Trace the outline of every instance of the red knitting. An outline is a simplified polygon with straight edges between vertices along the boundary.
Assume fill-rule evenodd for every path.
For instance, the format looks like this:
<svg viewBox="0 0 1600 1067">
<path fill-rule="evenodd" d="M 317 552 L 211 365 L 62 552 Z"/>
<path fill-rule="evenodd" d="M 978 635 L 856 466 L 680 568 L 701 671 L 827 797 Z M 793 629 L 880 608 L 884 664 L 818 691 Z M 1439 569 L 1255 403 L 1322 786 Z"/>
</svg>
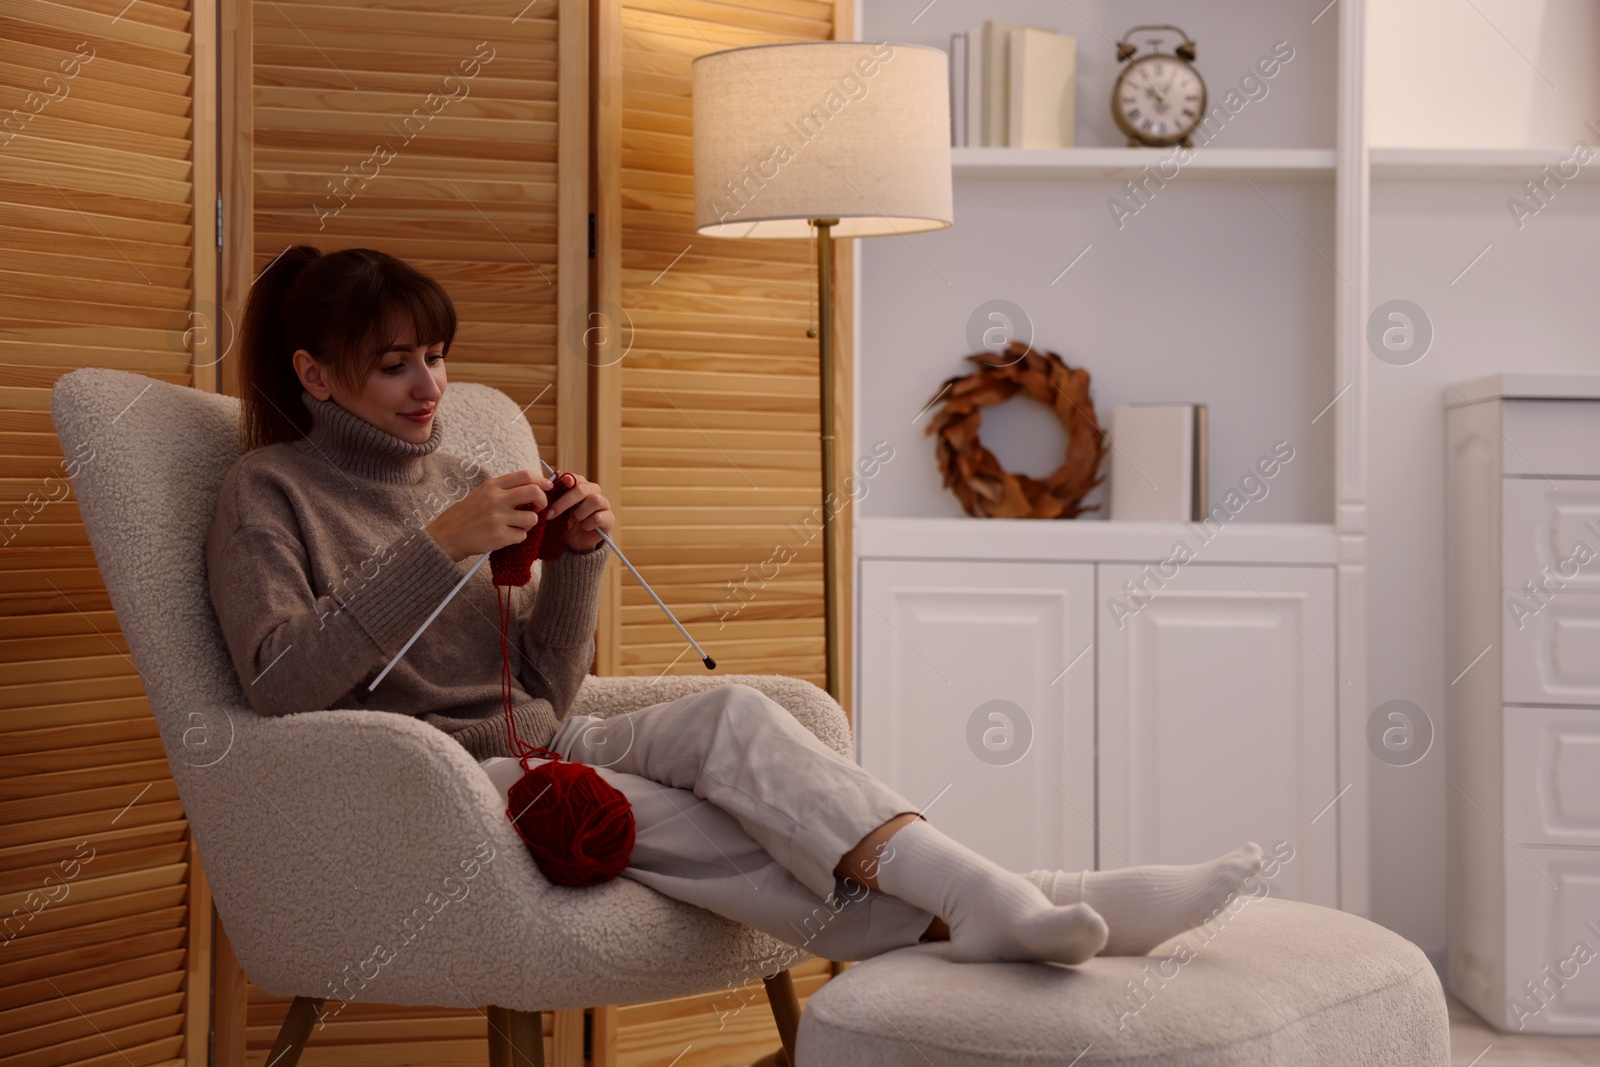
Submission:
<svg viewBox="0 0 1600 1067">
<path fill-rule="evenodd" d="M 628 799 L 587 764 L 565 761 L 558 752 L 526 743 L 517 736 L 513 713 L 513 676 L 508 639 L 511 615 L 511 586 L 525 586 L 530 579 L 533 559 L 556 560 L 564 551 L 571 509 L 550 520 L 539 519 L 521 543 L 494 551 L 489 559 L 499 604 L 502 653 L 502 693 L 509 749 L 518 759 L 525 773 L 509 790 L 507 814 L 542 872 L 555 884 L 577 887 L 599 885 L 616 877 L 627 865 L 635 840 L 635 822 Z M 577 484 L 559 471 L 546 501 L 551 504 Z M 530 769 L 527 762 L 535 757 L 549 760 Z M 531 511 L 532 503 L 520 506 Z"/>
<path fill-rule="evenodd" d="M 489 558 L 494 585 L 499 586 L 525 586 L 531 579 L 531 566 L 535 559 L 550 561 L 558 559 L 564 551 L 571 514 L 571 509 L 547 521 L 541 517 L 527 533 L 523 541 L 494 551 Z M 570 486 L 564 479 L 571 476 L 559 471 L 553 480 L 556 484 L 547 496 L 547 506 L 554 505 L 559 498 L 576 485 L 575 479 Z M 530 502 L 517 506 L 519 510 L 533 510 L 534 505 Z"/>
</svg>

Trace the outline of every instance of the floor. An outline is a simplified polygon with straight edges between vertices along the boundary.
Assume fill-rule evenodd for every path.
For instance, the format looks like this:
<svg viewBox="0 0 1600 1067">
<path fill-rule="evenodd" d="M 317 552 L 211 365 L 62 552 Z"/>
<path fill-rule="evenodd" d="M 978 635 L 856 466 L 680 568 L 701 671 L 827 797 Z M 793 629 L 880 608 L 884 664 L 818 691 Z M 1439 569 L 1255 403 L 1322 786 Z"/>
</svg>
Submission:
<svg viewBox="0 0 1600 1067">
<path fill-rule="evenodd" d="M 1515 1033 L 1501 1033 L 1488 1026 L 1470 1010 L 1452 997 L 1449 1001 L 1452 1055 L 1452 1067 L 1576 1067 L 1580 1065 L 1600 1065 L 1600 1037 L 1533 1036 Z"/>
</svg>

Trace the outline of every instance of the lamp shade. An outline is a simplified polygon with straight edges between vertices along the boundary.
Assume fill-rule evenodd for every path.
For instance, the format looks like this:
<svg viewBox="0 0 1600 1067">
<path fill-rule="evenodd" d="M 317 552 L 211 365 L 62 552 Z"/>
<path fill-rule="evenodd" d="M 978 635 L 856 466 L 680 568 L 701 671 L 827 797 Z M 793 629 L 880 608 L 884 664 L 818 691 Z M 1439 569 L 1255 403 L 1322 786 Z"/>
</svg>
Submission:
<svg viewBox="0 0 1600 1067">
<path fill-rule="evenodd" d="M 809 219 L 838 219 L 833 236 L 850 237 L 916 232 L 946 227 L 953 222 L 949 136 L 948 61 L 945 51 L 925 46 L 877 42 L 827 41 L 747 47 L 703 55 L 692 63 L 696 231 L 722 237 L 781 238 L 810 237 Z"/>
</svg>

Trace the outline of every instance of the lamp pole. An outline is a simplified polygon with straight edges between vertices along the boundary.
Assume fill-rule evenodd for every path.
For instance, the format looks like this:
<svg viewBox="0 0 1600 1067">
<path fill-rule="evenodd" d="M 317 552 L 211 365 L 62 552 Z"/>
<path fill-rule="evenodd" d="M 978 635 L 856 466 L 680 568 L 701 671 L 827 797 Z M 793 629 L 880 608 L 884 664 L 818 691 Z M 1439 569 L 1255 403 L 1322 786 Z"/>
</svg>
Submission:
<svg viewBox="0 0 1600 1067">
<path fill-rule="evenodd" d="M 839 460 L 834 419 L 848 415 L 836 410 L 833 237 L 904 236 L 950 226 L 952 219 L 948 54 L 926 45 L 827 40 L 755 45 L 699 55 L 692 60 L 692 127 L 694 144 L 695 230 L 707 236 L 753 239 L 814 239 L 819 321 L 810 336 L 818 339 L 826 691 L 843 705 L 851 579 L 844 512 L 855 496 L 840 491 L 850 464 Z M 873 79 L 871 94 L 855 100 L 845 112 L 817 111 L 817 99 L 830 99 L 842 74 Z M 784 137 L 803 136 L 805 150 L 784 161 L 781 179 L 752 174 L 749 161 L 771 157 L 775 136 Z M 826 123 L 826 136 L 814 136 Z"/>
<path fill-rule="evenodd" d="M 839 638 L 841 630 L 836 580 L 838 573 L 838 529 L 828 502 L 839 499 L 836 493 L 837 473 L 835 463 L 833 351 L 831 230 L 838 218 L 818 218 L 810 220 L 816 234 L 817 251 L 820 426 L 824 584 L 825 648 L 825 688 L 834 700 L 842 704 Z"/>
</svg>

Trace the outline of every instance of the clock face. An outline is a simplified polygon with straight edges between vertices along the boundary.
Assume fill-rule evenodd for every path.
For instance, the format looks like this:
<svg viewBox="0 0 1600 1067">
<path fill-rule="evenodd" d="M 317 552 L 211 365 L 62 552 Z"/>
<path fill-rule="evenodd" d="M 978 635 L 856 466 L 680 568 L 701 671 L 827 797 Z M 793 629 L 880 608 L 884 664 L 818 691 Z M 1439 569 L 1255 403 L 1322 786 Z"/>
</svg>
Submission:
<svg viewBox="0 0 1600 1067">
<path fill-rule="evenodd" d="M 1147 145 L 1160 146 L 1175 144 L 1187 138 L 1198 125 L 1205 113 L 1206 89 L 1198 72 L 1186 62 L 1172 55 L 1154 54 L 1137 59 L 1123 71 L 1112 92 L 1112 112 L 1117 124 L 1130 138 Z"/>
</svg>

